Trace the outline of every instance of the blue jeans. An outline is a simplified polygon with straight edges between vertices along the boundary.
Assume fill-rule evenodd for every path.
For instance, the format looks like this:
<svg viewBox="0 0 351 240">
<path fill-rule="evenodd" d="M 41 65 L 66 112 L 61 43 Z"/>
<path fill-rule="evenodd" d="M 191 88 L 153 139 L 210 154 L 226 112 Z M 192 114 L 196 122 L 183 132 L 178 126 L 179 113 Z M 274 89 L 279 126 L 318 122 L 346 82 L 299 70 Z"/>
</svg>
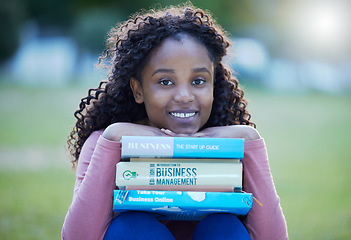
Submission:
<svg viewBox="0 0 351 240">
<path fill-rule="evenodd" d="M 135 212 L 129 211 L 121 214 L 112 221 L 105 235 L 104 240 L 160 240 L 173 240 L 175 239 L 168 229 L 154 217 L 150 214 L 142 212 Z M 229 239 L 242 240 L 249 240 L 251 239 L 246 229 L 239 219 L 233 215 L 229 214 L 211 214 L 199 222 L 193 234 L 193 240 L 225 240 Z"/>
</svg>

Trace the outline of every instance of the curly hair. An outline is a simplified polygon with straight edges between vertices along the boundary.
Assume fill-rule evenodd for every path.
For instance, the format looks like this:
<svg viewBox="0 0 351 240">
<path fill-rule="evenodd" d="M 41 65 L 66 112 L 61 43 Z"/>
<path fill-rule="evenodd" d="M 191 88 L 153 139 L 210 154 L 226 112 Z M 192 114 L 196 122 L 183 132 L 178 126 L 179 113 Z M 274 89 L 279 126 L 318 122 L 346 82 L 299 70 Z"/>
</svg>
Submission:
<svg viewBox="0 0 351 240">
<path fill-rule="evenodd" d="M 108 81 L 102 81 L 96 89 L 90 89 L 87 96 L 82 98 L 78 109 L 73 115 L 78 119 L 68 139 L 68 149 L 74 158 L 73 163 L 77 162 L 83 145 L 85 141 L 93 131 L 103 129 L 113 123 L 120 122 L 134 122 L 147 118 L 144 104 L 136 104 L 130 85 L 131 76 L 140 79 L 140 74 L 147 62 L 150 51 L 156 47 L 164 40 L 171 37 L 176 39 L 184 35 L 190 36 L 203 44 L 207 49 L 215 67 L 214 92 L 214 100 L 210 117 L 204 127 L 232 125 L 256 125 L 250 121 L 251 116 L 246 108 L 247 103 L 244 99 L 244 92 L 239 86 L 238 80 L 224 65 L 222 61 L 230 44 L 228 37 L 219 25 L 212 19 L 210 14 L 190 6 L 171 7 L 157 11 L 153 10 L 147 13 L 139 13 L 127 21 L 111 29 L 108 36 L 106 55 L 99 59 L 109 63 Z"/>
</svg>

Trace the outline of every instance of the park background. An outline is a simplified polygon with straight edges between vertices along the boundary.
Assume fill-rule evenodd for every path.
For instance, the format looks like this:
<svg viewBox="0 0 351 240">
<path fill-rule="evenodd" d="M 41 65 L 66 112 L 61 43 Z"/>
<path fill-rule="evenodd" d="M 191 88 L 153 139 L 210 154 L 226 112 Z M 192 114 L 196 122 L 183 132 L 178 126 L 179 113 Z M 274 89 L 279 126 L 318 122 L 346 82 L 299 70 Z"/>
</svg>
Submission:
<svg viewBox="0 0 351 240">
<path fill-rule="evenodd" d="M 248 107 L 257 128 L 266 141 L 273 176 L 287 222 L 290 239 L 351 239 L 351 152 L 351 43 L 350 18 L 351 2 L 347 0 L 197 0 L 193 0 L 193 5 L 210 11 L 229 34 L 234 43 L 228 63 L 236 73 L 249 101 Z M 78 107 L 80 99 L 86 95 L 89 88 L 95 88 L 107 73 L 93 68 L 104 49 L 104 43 L 108 30 L 118 22 L 126 20 L 135 11 L 185 2 L 177 1 L 129 0 L 14 0 L 0 2 L 0 152 L 0 239 L 59 239 L 63 221 L 72 198 L 75 174 L 71 167 L 70 158 L 65 149 L 67 136 L 75 122 L 73 113 Z"/>
</svg>

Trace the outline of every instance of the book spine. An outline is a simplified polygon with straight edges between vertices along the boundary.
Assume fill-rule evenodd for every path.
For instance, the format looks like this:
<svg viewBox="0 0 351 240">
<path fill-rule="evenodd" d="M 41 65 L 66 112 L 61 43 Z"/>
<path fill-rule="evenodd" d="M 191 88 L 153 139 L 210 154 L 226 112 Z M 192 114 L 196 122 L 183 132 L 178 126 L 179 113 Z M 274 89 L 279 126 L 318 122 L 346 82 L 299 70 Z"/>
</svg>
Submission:
<svg viewBox="0 0 351 240">
<path fill-rule="evenodd" d="M 210 163 L 197 163 L 175 162 L 120 162 L 117 164 L 116 179 L 116 184 L 119 188 L 127 186 L 149 185 L 152 186 L 156 185 L 167 186 L 229 186 L 235 188 L 242 188 L 242 163 L 218 163 L 214 162 Z"/>
<path fill-rule="evenodd" d="M 225 158 L 226 159 L 220 158 L 217 159 L 213 158 L 168 158 L 158 158 L 138 157 L 132 157 L 131 159 L 130 157 L 130 162 L 188 162 L 192 163 L 205 162 L 227 163 L 240 163 L 241 161 L 241 159 L 237 159 Z"/>
<path fill-rule="evenodd" d="M 208 192 L 191 192 L 169 191 L 157 191 L 135 190 L 114 190 L 113 212 L 121 212 L 130 210 L 143 211 L 154 213 L 160 219 L 185 220 L 198 220 L 211 213 L 229 213 L 239 215 L 246 215 L 250 210 L 252 206 L 252 194 L 248 193 L 230 193 Z"/>
<path fill-rule="evenodd" d="M 128 136 L 123 136 L 122 141 L 121 158 L 142 157 L 154 157 L 177 158 L 235 158 L 242 159 L 244 154 L 244 139 L 236 138 L 203 138 L 181 137 L 172 137 Z"/>
<path fill-rule="evenodd" d="M 198 186 L 200 185 L 192 186 L 187 185 L 179 186 L 174 186 L 154 185 L 139 185 L 137 186 L 127 186 L 126 185 L 125 190 L 147 190 L 152 191 L 150 190 L 165 191 L 187 191 L 208 192 L 233 192 L 235 191 L 234 187 L 230 186 Z"/>
</svg>

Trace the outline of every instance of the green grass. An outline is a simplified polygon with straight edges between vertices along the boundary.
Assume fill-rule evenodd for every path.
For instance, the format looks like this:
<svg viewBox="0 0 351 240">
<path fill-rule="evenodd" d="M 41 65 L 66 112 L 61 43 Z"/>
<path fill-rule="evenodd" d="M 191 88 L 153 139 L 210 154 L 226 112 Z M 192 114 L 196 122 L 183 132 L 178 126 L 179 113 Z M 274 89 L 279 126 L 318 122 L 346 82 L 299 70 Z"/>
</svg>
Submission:
<svg viewBox="0 0 351 240">
<path fill-rule="evenodd" d="M 281 198 L 281 203 L 288 225 L 290 239 L 351 239 L 351 193 L 349 185 L 351 181 L 351 155 L 350 151 L 351 119 L 351 96 L 335 96 L 315 94 L 299 95 L 284 95 L 255 92 L 248 95 L 251 101 L 250 107 L 259 131 L 266 140 L 272 172 L 277 190 Z"/>
<path fill-rule="evenodd" d="M 23 88 L 0 85 L 0 108 L 1 112 L 0 117 L 0 146 L 31 146 L 36 145 L 55 146 L 64 143 L 74 123 L 74 118 L 73 113 L 78 107 L 79 101 L 87 92 L 87 88 L 80 89 L 76 87 L 68 88 L 50 88 L 46 89 L 30 88 Z"/>
<path fill-rule="evenodd" d="M 258 130 L 265 139 L 269 155 L 271 168 L 288 226 L 290 239 L 351 239 L 351 193 L 349 185 L 351 181 L 351 155 L 350 151 L 351 121 L 351 96 L 338 96 L 315 94 L 279 94 L 247 89 L 246 94 L 250 101 L 248 106 Z M 73 111 L 78 107 L 79 99 L 87 93 L 87 87 L 78 88 L 42 89 L 1 86 L 0 91 L 0 158 L 0 205 L 0 239 L 59 239 L 61 227 L 68 207 L 71 201 L 74 182 L 74 173 L 70 168 L 68 157 L 56 153 L 65 145 L 66 138 L 74 122 Z M 29 149 L 33 149 L 34 153 L 28 154 Z"/>
<path fill-rule="evenodd" d="M 31 239 L 35 240 L 42 239 L 60 239 L 61 233 L 61 227 L 72 196 L 74 179 L 74 172 L 69 171 L 50 169 L 46 169 L 46 171 L 42 170 L 38 171 L 30 171 L 26 170 L 20 171 L 0 171 L 0 192 L 1 196 L 0 211 L 0 229 L 1 239 Z"/>
</svg>

